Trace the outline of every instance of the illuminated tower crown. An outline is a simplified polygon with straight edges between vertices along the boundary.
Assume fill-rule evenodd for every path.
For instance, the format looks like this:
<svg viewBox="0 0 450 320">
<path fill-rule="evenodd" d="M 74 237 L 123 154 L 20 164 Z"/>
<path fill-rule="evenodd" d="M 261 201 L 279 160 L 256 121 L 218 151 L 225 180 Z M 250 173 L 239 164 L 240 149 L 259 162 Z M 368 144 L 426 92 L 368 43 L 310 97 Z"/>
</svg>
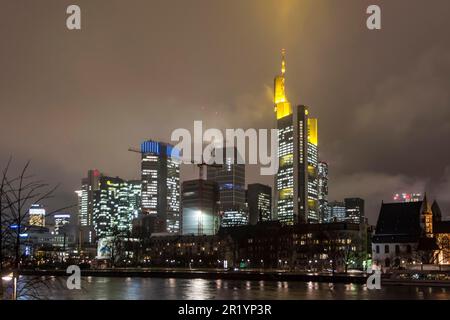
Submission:
<svg viewBox="0 0 450 320">
<path fill-rule="evenodd" d="M 282 49 L 282 57 L 281 74 L 274 79 L 274 110 L 277 115 L 277 119 L 280 119 L 288 115 L 292 114 L 292 109 L 290 104 L 287 99 L 285 89 L 285 81 L 286 63 L 285 56 L 286 52 L 285 49 Z"/>
</svg>

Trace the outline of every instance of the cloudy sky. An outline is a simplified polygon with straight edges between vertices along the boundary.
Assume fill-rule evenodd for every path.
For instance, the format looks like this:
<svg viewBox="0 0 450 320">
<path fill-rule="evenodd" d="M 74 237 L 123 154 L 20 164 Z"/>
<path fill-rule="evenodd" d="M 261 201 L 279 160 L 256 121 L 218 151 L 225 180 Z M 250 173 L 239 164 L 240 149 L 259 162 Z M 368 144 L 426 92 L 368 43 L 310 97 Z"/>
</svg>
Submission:
<svg viewBox="0 0 450 320">
<path fill-rule="evenodd" d="M 33 172 L 51 183 L 61 183 L 57 199 L 49 206 L 58 206 L 76 202 L 74 191 L 89 168 L 97 168 L 107 174 L 131 179 L 139 177 L 139 155 L 126 151 L 148 138 L 168 141 L 174 128 L 193 128 L 193 120 L 203 120 L 207 127 L 230 128 L 271 128 L 275 126 L 271 93 L 273 78 L 279 71 L 281 47 L 287 50 L 287 91 L 292 104 L 307 104 L 313 116 L 319 117 L 320 157 L 330 164 L 330 200 L 356 195 L 367 200 L 367 217 L 375 224 L 381 200 L 389 201 L 393 193 L 401 191 L 421 192 L 425 190 L 440 201 L 445 215 L 450 215 L 450 42 L 448 38 L 450 7 L 449 0 L 401 0 L 391 1 L 369 0 L 151 0 L 76 0 L 48 0 L 32 1 L 2 1 L 0 12 L 0 158 L 2 165 L 10 154 L 18 165 L 31 158 Z M 382 31 L 370 31 L 365 27 L 366 9 L 369 4 L 379 4 L 382 9 Z M 66 30 L 66 7 L 75 2 L 82 9 L 82 31 Z M 251 167 L 247 169 L 247 182 L 272 183 L 272 178 L 259 176 L 257 168 Z M 182 178 L 197 176 L 196 168 L 183 167 Z"/>
</svg>

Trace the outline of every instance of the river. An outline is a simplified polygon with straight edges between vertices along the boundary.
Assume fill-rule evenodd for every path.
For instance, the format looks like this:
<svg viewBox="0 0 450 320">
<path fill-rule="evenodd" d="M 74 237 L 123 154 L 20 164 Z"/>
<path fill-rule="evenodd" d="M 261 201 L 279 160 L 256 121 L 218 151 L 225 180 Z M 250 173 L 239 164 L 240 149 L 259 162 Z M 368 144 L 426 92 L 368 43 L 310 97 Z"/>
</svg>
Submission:
<svg viewBox="0 0 450 320">
<path fill-rule="evenodd" d="M 68 290 L 65 285 L 65 278 L 52 278 L 49 282 L 64 284 L 50 287 L 40 292 L 43 299 L 78 299 L 101 300 L 118 300 L 122 299 L 141 300 L 163 300 L 167 299 L 184 300 L 196 299 L 201 300 L 221 299 L 228 300 L 263 299 L 280 299 L 284 300 L 295 299 L 312 300 L 319 299 L 323 300 L 336 299 L 432 299 L 450 299 L 450 288 L 401 286 L 384 286 L 379 290 L 368 290 L 365 285 L 355 284 L 342 284 L 302 282 L 258 281 L 225 280 L 187 279 L 156 278 L 84 277 L 81 282 L 82 290 Z"/>
</svg>

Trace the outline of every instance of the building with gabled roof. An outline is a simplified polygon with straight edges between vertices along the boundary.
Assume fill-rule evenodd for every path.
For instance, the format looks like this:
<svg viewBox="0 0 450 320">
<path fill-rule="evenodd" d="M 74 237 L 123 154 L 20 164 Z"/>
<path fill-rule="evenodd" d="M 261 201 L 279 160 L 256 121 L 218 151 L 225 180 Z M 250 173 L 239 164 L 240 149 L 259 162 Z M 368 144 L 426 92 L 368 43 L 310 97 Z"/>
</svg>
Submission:
<svg viewBox="0 0 450 320">
<path fill-rule="evenodd" d="M 433 226 L 438 226 L 441 222 L 441 213 L 438 205 L 436 201 L 431 206 L 425 194 L 423 201 L 396 203 L 382 203 L 376 227 L 375 233 L 372 239 L 372 250 L 373 264 L 378 267 L 385 268 L 396 268 L 415 263 L 438 263 L 439 242 L 436 236 Z"/>
</svg>

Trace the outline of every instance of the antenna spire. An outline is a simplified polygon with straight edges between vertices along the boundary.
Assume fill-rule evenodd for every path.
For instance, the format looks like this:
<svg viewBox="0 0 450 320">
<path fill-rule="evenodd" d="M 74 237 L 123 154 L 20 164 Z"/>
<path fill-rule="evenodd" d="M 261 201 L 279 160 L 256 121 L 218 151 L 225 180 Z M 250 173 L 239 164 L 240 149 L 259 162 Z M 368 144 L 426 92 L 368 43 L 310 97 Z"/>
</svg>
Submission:
<svg viewBox="0 0 450 320">
<path fill-rule="evenodd" d="M 282 65 L 281 69 L 282 75 L 284 75 L 286 70 L 286 58 L 285 60 L 286 50 L 284 49 L 282 49 Z"/>
</svg>

